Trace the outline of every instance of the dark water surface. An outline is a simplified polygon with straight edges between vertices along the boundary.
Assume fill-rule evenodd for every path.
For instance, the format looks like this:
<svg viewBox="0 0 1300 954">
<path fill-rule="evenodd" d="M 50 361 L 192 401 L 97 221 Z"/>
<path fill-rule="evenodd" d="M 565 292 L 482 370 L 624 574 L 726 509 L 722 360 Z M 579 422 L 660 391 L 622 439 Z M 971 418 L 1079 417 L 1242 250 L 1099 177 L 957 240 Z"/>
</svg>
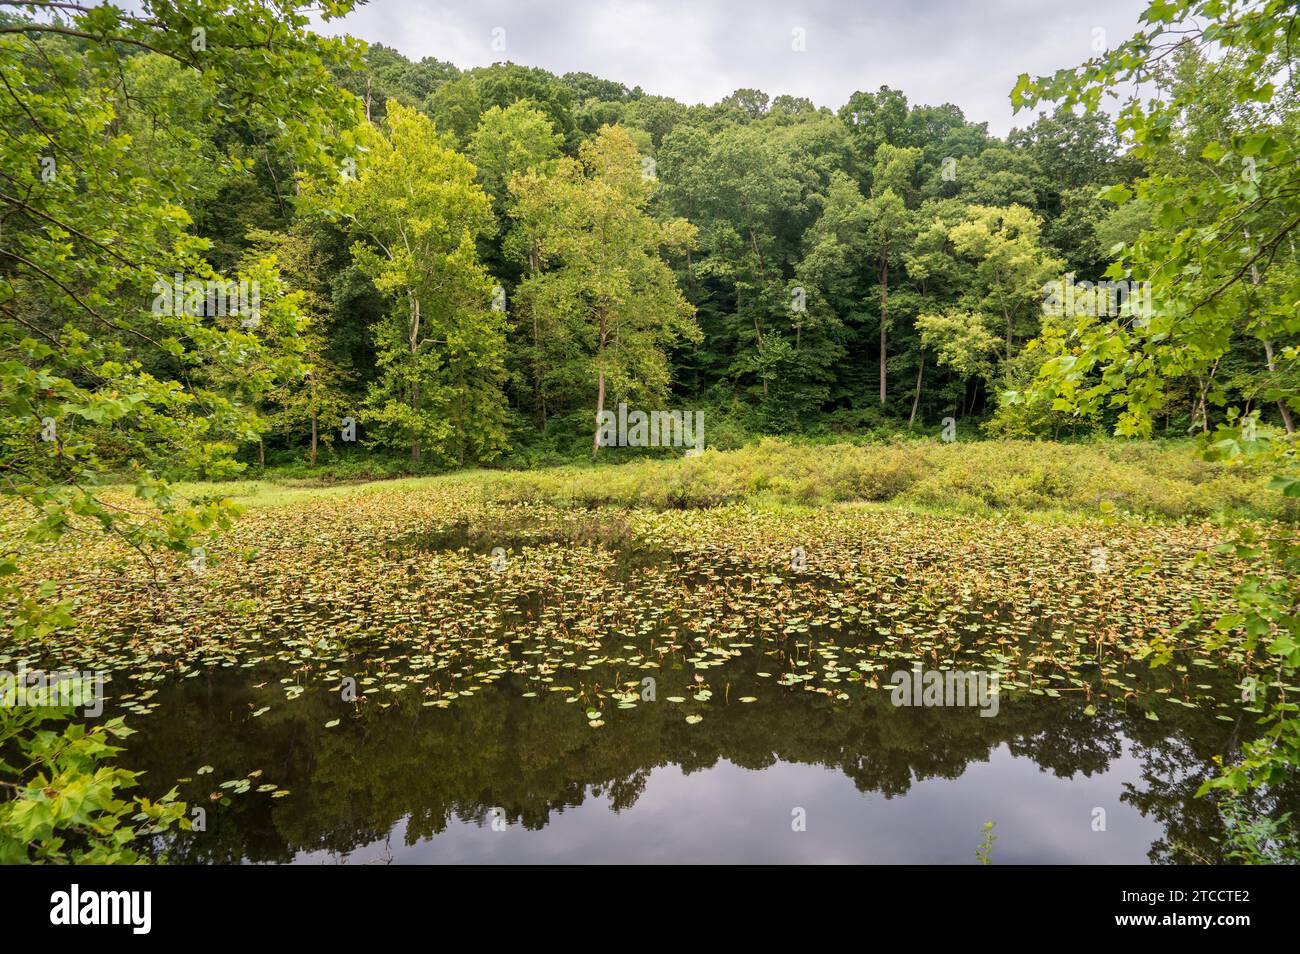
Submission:
<svg viewBox="0 0 1300 954">
<path fill-rule="evenodd" d="M 973 862 L 984 822 L 995 821 L 995 863 L 1145 863 L 1214 854 L 1219 821 L 1210 802 L 1192 796 L 1235 727 L 1189 711 L 1186 725 L 1105 708 L 1088 717 L 1077 704 L 1040 697 L 1004 701 L 997 718 L 981 718 L 977 708 L 895 708 L 886 692 L 841 705 L 797 690 L 774 694 L 769 682 L 760 702 L 740 705 L 734 683 L 729 702 L 713 703 L 702 722 L 689 726 L 671 702 L 644 702 L 595 729 L 558 695 L 528 699 L 509 681 L 485 688 L 451 709 L 424 708 L 414 694 L 383 708 L 366 703 L 357 708 L 320 689 L 252 720 L 245 717 L 269 674 L 231 667 L 164 687 L 156 716 L 138 721 L 127 764 L 147 770 L 151 788 L 187 776 L 181 792 L 193 805 L 207 805 L 207 830 L 179 835 L 174 860 L 199 863 L 684 862 Z M 288 796 L 252 791 L 209 803 L 204 794 L 258 770 L 252 785 L 273 783 Z M 214 765 L 212 773 L 194 776 L 199 765 Z"/>
</svg>

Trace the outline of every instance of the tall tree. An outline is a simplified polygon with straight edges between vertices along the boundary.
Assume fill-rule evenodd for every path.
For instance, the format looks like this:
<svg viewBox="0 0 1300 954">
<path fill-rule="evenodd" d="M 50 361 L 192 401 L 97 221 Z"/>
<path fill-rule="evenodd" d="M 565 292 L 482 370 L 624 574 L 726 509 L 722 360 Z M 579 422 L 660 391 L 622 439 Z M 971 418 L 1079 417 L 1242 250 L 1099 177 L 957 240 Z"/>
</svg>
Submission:
<svg viewBox="0 0 1300 954">
<path fill-rule="evenodd" d="M 619 127 L 603 127 L 592 142 L 584 144 L 577 159 L 561 159 L 550 176 L 533 173 L 515 177 L 510 189 L 517 199 L 511 213 L 535 239 L 540 269 L 526 278 L 519 291 L 525 310 L 546 314 L 549 326 L 559 332 L 551 346 L 571 353 L 585 383 L 594 389 L 593 459 L 600 449 L 600 416 L 610 394 L 660 400 L 666 395 L 670 377 L 666 349 L 678 339 L 699 337 L 692 312 L 661 253 L 688 249 L 694 241 L 695 228 L 680 218 L 660 223 L 645 213 L 654 185 L 629 134 Z"/>
<path fill-rule="evenodd" d="M 428 117 L 390 101 L 386 136 L 372 126 L 367 136 L 367 159 L 355 178 L 345 178 L 338 190 L 338 202 L 358 239 L 352 250 L 357 262 L 395 306 L 376 334 L 379 372 L 367 399 L 368 424 L 387 440 L 405 440 L 414 463 L 428 450 L 440 461 L 492 460 L 505 445 L 504 353 L 504 316 L 492 307 L 494 283 L 477 258 L 476 241 L 494 230 L 490 204 L 468 160 L 444 146 Z"/>
<path fill-rule="evenodd" d="M 282 382 L 266 396 L 265 416 L 267 432 L 281 437 L 291 446 L 300 445 L 305 432 L 307 443 L 307 458 L 314 465 L 317 461 L 320 444 L 332 445 L 333 426 L 355 408 L 347 389 L 353 379 L 350 370 L 337 360 L 330 339 L 330 303 L 327 297 L 328 260 L 314 244 L 315 231 L 311 219 L 300 218 L 289 233 L 256 230 L 248 236 L 258 254 L 272 254 L 285 281 L 297 291 L 298 299 L 301 375 Z M 263 445 L 259 438 L 259 456 L 264 465 Z"/>
<path fill-rule="evenodd" d="M 506 107 L 492 106 L 482 117 L 469 142 L 467 154 L 475 166 L 479 181 L 493 201 L 494 208 L 503 219 L 509 198 L 508 185 L 514 175 L 536 169 L 543 171 L 559 156 L 564 137 L 555 132 L 546 114 L 522 101 L 518 101 Z"/>
<path fill-rule="evenodd" d="M 877 264 L 879 312 L 879 404 L 884 407 L 888 396 L 888 366 L 889 291 L 891 267 L 900 263 L 914 232 L 914 223 L 906 199 L 916 193 L 913 184 L 922 150 L 912 147 L 895 147 L 885 142 L 876 151 L 872 179 L 872 192 L 866 208 L 871 224 L 868 233 L 867 249 Z"/>
<path fill-rule="evenodd" d="M 69 533 L 112 533 L 150 561 L 169 550 L 181 555 L 231 520 L 230 504 L 187 499 L 162 477 L 176 471 L 220 475 L 238 471 L 232 445 L 258 431 L 252 406 L 207 384 L 220 376 L 196 370 L 248 371 L 245 390 L 264 390 L 276 376 L 294 373 L 295 302 L 279 294 L 270 262 L 242 276 L 247 282 L 268 282 L 258 316 L 210 314 L 205 295 L 161 295 L 175 276 L 223 289 L 239 275 L 216 272 L 204 256 L 211 245 L 190 231 L 191 217 L 181 203 L 196 184 L 194 163 L 161 142 L 170 127 L 182 143 L 234 108 L 255 125 L 276 130 L 274 147 L 307 175 L 335 169 L 350 149 L 357 102 L 330 84 L 331 67 L 351 63 L 356 44 L 311 35 L 307 6 L 294 2 L 144 1 L 139 9 L 33 2 L 41 20 L 5 16 L 0 25 L 0 372 L 0 474 L 14 503 L 0 562 L 0 596 L 4 629 L 18 648 L 72 623 L 70 603 L 53 599 L 53 587 L 14 585 L 24 555 Z M 156 804 L 121 797 L 136 775 L 102 764 L 126 730 L 119 718 L 91 728 L 59 726 L 71 709 L 0 706 L 0 747 L 19 756 L 0 762 L 0 862 L 138 862 L 146 856 L 131 843 L 132 835 L 161 831 L 184 815 L 172 792 Z M 152 116 L 162 136 L 133 149 L 131 131 L 146 127 L 147 94 L 166 85 L 161 72 L 128 64 L 143 49 L 200 78 L 203 91 L 189 100 L 202 113 L 182 119 L 161 109 Z M 131 474 L 137 499 L 129 508 L 102 500 L 99 489 L 108 470 Z M 348 12 L 352 3 L 341 0 L 316 11 L 328 20 Z M 243 160 L 214 152 L 223 171 L 235 174 Z M 178 81 L 175 88 L 195 93 L 194 84 Z"/>
<path fill-rule="evenodd" d="M 1034 80 L 1023 74 L 1011 95 L 1017 107 L 1050 100 L 1095 110 L 1105 96 L 1120 95 L 1119 130 L 1152 173 L 1131 187 L 1117 186 L 1107 196 L 1120 204 L 1139 198 L 1151 208 L 1151 227 L 1144 229 L 1108 272 L 1111 278 L 1151 283 L 1154 308 L 1143 320 L 1079 315 L 1056 340 L 1055 354 L 1044 364 L 1038 388 L 1064 411 L 1087 417 L 1118 407 L 1115 431 L 1125 435 L 1146 435 L 1169 400 L 1168 382 L 1190 375 L 1208 383 L 1237 340 L 1250 339 L 1257 356 L 1264 342 L 1292 368 L 1300 358 L 1300 324 L 1294 305 L 1300 294 L 1293 239 L 1300 226 L 1300 133 L 1293 55 L 1297 11 L 1292 0 L 1157 0 L 1147 7 L 1137 35 L 1079 67 Z M 1261 656 L 1259 702 L 1267 707 L 1264 733 L 1201 789 L 1237 794 L 1254 787 L 1266 793 L 1292 779 L 1300 760 L 1300 722 L 1285 690 L 1300 666 L 1300 544 L 1292 524 L 1261 532 L 1243 526 L 1229 552 L 1254 564 L 1240 577 L 1235 606 L 1215 619 L 1193 619 L 1187 631 L 1201 634 L 1210 648 Z M 1221 384 L 1201 390 L 1220 417 L 1204 446 L 1214 458 L 1263 460 L 1274 469 L 1273 489 L 1300 498 L 1294 448 L 1258 424 L 1258 412 L 1235 402 Z M 1226 97 L 1208 99 L 1192 94 L 1206 84 L 1185 84 L 1158 98 L 1142 99 L 1137 84 L 1190 48 L 1198 51 L 1202 71 L 1221 83 Z M 1198 170 L 1161 154 L 1184 128 L 1204 135 Z M 1300 394 L 1282 378 L 1269 396 L 1300 412 Z M 1217 136 L 1196 121 L 1207 105 L 1222 118 Z M 1172 647 L 1153 646 L 1156 665 L 1171 662 Z"/>
<path fill-rule="evenodd" d="M 1060 276 L 1064 264 L 1041 245 L 1041 219 L 1022 206 L 1013 205 L 1005 208 L 970 206 L 965 220 L 952 227 L 948 233 L 955 253 L 975 265 L 975 280 L 967 296 L 968 303 L 988 317 L 990 326 L 996 321 L 1003 328 L 1004 357 L 1010 358 L 1018 339 L 1021 343 L 1037 334 L 1046 284 Z"/>
</svg>

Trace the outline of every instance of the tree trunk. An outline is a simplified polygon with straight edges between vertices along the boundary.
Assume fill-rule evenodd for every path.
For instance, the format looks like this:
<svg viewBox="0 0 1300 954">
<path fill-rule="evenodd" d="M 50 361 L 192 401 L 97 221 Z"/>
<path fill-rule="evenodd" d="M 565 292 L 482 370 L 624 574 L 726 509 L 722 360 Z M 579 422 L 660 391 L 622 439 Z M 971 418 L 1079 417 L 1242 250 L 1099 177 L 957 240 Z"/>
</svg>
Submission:
<svg viewBox="0 0 1300 954">
<path fill-rule="evenodd" d="M 1284 400 L 1280 399 L 1277 403 L 1287 434 L 1295 434 L 1295 429 L 1293 418 L 1289 407 Z M 1272 342 L 1264 339 L 1263 343 L 1267 360 L 1267 366 L 1270 373 L 1276 373 L 1276 367 Z"/>
<path fill-rule="evenodd" d="M 1289 408 L 1284 399 L 1277 402 L 1286 432 L 1290 435 L 1295 433 L 1294 422 Z M 1265 351 L 1268 371 L 1272 374 L 1276 374 L 1276 368 L 1272 342 L 1268 340 L 1262 340 Z M 1257 287 L 1260 283 L 1258 266 L 1252 262 L 1251 267 L 1251 284 Z M 1245 231 L 1246 236 L 1249 237 L 1249 231 Z"/>
<path fill-rule="evenodd" d="M 259 451 L 259 462 L 260 466 L 265 467 L 265 451 L 263 439 L 259 437 L 258 445 Z"/>
<path fill-rule="evenodd" d="M 765 285 L 766 275 L 766 269 L 765 260 L 759 248 L 754 230 L 750 227 L 749 232 L 752 248 L 757 258 L 761 276 Z M 761 337 L 762 333 L 757 310 L 754 310 L 751 314 L 753 324 L 756 335 L 756 346 L 761 345 Z M 764 376 L 762 382 L 763 396 L 767 398 L 769 391 L 769 380 Z"/>
<path fill-rule="evenodd" d="M 922 380 L 924 368 L 924 351 L 920 351 L 920 359 L 913 405 L 911 411 L 908 424 L 909 430 L 912 428 L 917 415 L 919 405 L 919 401 L 922 391 Z"/>
<path fill-rule="evenodd" d="M 760 270 L 760 274 L 765 280 L 766 276 L 766 271 L 765 260 L 759 248 L 754 230 L 750 227 L 749 232 L 752 248 L 757 257 Z"/>
<path fill-rule="evenodd" d="M 1208 412 L 1206 400 L 1206 396 L 1216 374 L 1218 365 L 1221 359 L 1216 359 L 1210 370 L 1208 379 L 1198 377 L 1198 384 L 1199 392 L 1197 402 L 1197 411 L 1200 417 L 1200 426 L 1203 433 L 1208 433 Z M 1197 427 L 1194 419 L 1189 429 L 1189 433 Z"/>
<path fill-rule="evenodd" d="M 888 298 L 888 257 L 882 254 L 880 271 L 881 281 L 881 288 L 880 299 L 881 305 L 879 346 L 880 350 L 879 363 L 879 382 L 880 386 L 879 399 L 882 407 L 886 404 L 887 394 L 887 320 Z"/>
<path fill-rule="evenodd" d="M 530 308 L 532 319 L 533 351 L 533 365 L 535 416 L 542 431 L 546 431 L 547 417 L 543 384 L 544 370 L 540 342 L 540 325 L 535 301 Z M 539 268 L 539 256 L 536 241 L 529 251 L 529 277 L 535 277 Z"/>
<path fill-rule="evenodd" d="M 313 465 L 317 462 L 318 444 L 318 420 L 317 413 L 314 409 L 311 413 L 311 433 L 310 456 L 310 461 Z"/>
<path fill-rule="evenodd" d="M 457 402 L 456 428 L 458 449 L 458 466 L 463 468 L 465 463 L 465 449 L 466 439 L 464 426 L 465 416 L 463 396 Z"/>
<path fill-rule="evenodd" d="M 602 367 L 598 371 L 598 388 L 593 439 L 592 460 L 596 460 L 600 446 L 601 419 L 604 408 L 606 383 L 604 371 Z M 599 315 L 599 325 L 598 346 L 596 356 L 598 367 L 602 358 L 606 343 L 607 328 L 605 311 L 601 309 Z"/>
<path fill-rule="evenodd" d="M 412 366 L 412 380 L 408 397 L 409 406 L 413 412 L 418 411 L 418 404 L 420 397 L 419 384 L 414 380 L 415 360 L 418 350 L 420 327 L 421 320 L 419 299 L 412 294 L 409 298 L 410 306 L 410 314 L 408 328 L 408 345 Z M 419 464 L 421 453 L 421 448 L 417 437 L 412 434 L 411 447 L 411 460 L 413 464 Z"/>
<path fill-rule="evenodd" d="M 598 392 L 597 397 L 593 441 L 592 460 L 596 460 L 600 446 L 601 419 L 604 410 L 605 392 L 605 375 L 602 369 L 598 374 Z"/>
<path fill-rule="evenodd" d="M 541 358 L 540 339 L 540 329 L 535 306 L 533 312 L 533 358 L 535 409 L 535 416 L 540 426 L 541 430 L 545 431 L 546 425 L 546 414 L 543 390 L 543 370 Z"/>
</svg>

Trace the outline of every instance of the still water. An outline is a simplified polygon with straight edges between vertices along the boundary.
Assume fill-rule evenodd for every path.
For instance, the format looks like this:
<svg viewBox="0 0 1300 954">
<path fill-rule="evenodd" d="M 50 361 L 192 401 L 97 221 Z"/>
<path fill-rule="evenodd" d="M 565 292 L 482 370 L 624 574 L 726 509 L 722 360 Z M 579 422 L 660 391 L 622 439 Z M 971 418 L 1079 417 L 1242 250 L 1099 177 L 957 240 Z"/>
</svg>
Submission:
<svg viewBox="0 0 1300 954">
<path fill-rule="evenodd" d="M 1136 778 L 1140 767 L 1126 756 L 1105 775 L 1061 786 L 1027 759 L 1018 759 L 1002 746 L 986 762 L 973 765 L 956 781 L 930 780 L 916 784 L 906 799 L 862 794 L 843 774 L 821 767 L 782 762 L 756 772 L 725 761 L 688 775 L 675 766 L 652 769 L 634 807 L 614 812 L 608 799 L 594 794 L 579 806 L 556 813 L 544 829 L 532 831 L 519 824 L 496 831 L 472 821 L 454 820 L 438 837 L 408 843 L 404 821 L 384 839 L 341 856 L 325 852 L 300 852 L 294 860 L 306 863 L 626 863 L 929 863 L 972 862 L 983 821 L 998 818 L 993 860 L 1008 863 L 1147 863 L 1147 848 L 1161 833 L 1160 826 L 1126 805 L 1109 818 L 1106 833 L 1093 833 L 1087 820 L 1095 803 L 1113 798 L 1115 785 L 1129 773 Z M 791 804 L 804 808 L 808 821 L 803 831 L 794 831 Z"/>
<path fill-rule="evenodd" d="M 715 704 L 703 722 L 688 726 L 666 702 L 649 703 L 594 730 L 559 698 L 521 699 L 518 686 L 502 683 L 449 710 L 422 708 L 415 698 L 361 714 L 321 691 L 253 721 L 242 717 L 257 696 L 258 674 L 228 669 L 166 687 L 158 717 L 140 721 L 127 764 L 148 770 L 151 785 L 188 776 L 181 793 L 196 806 L 222 781 L 246 778 L 290 792 L 280 798 L 252 791 L 208 805 L 205 831 L 181 834 L 171 846 L 176 861 L 350 864 L 489 862 L 788 862 L 975 863 L 984 823 L 994 821 L 993 863 L 1145 863 L 1213 856 L 1219 829 L 1212 806 L 1193 792 L 1214 771 L 1208 757 L 1234 727 L 1190 714 L 1184 726 L 1105 709 L 1090 717 L 1058 699 L 1006 700 L 997 718 L 980 718 L 977 709 L 896 709 L 883 691 L 867 703 L 838 705 L 791 691 L 751 705 Z M 1199 746 L 1189 739 L 1189 728 L 1213 740 Z M 215 767 L 196 779 L 199 765 Z"/>
<path fill-rule="evenodd" d="M 1194 796 L 1221 753 L 1232 753 L 1255 731 L 1232 669 L 1183 651 L 1158 669 L 1135 657 L 1129 634 L 1157 630 L 1207 588 L 1173 551 L 1153 573 L 1099 576 L 1077 557 L 1090 552 L 1090 530 L 937 522 L 880 512 L 833 512 L 798 518 L 743 512 L 636 515 L 594 540 L 585 515 L 528 508 L 517 540 L 489 513 L 477 533 L 438 514 L 412 535 L 411 499 L 374 498 L 340 514 L 310 511 L 249 521 L 233 552 L 257 544 L 253 562 L 230 559 L 159 606 L 101 602 L 100 624 L 117 630 L 100 642 L 140 678 L 110 687 L 135 729 L 120 762 L 144 772 L 145 795 L 171 789 L 202 812 L 200 830 L 165 836 L 171 860 L 190 863 L 711 862 L 977 863 L 977 849 L 996 863 L 1202 863 L 1222 860 L 1222 822 L 1212 801 Z M 988 718 L 978 706 L 894 706 L 888 686 L 890 672 L 916 665 L 973 670 L 1000 667 L 1015 677 Z M 1135 565 L 1167 541 L 1156 531 L 1107 542 L 1112 561 Z M 807 568 L 781 569 L 792 540 L 808 543 Z M 356 694 L 339 691 L 354 673 Z"/>
</svg>

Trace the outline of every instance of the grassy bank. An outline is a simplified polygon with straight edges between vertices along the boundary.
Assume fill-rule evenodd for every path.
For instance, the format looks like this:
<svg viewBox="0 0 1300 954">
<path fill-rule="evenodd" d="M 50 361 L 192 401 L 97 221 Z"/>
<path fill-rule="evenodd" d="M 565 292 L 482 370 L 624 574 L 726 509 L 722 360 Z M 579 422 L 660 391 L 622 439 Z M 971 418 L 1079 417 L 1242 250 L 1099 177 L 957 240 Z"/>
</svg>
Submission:
<svg viewBox="0 0 1300 954">
<path fill-rule="evenodd" d="M 1203 460 L 1190 444 L 1151 442 L 1106 442 L 1087 444 L 1000 441 L 944 443 L 916 441 L 893 445 L 807 445 L 768 439 L 735 451 L 709 451 L 692 458 L 658 459 L 611 465 L 560 467 L 527 471 L 473 471 L 384 482 L 382 486 L 462 485 L 470 498 L 506 502 L 545 502 L 565 506 L 597 507 L 704 508 L 749 500 L 783 504 L 814 505 L 841 502 L 886 502 L 913 507 L 969 513 L 1033 513 L 1094 514 L 1107 503 L 1119 512 L 1166 519 L 1202 519 L 1229 512 L 1270 519 L 1291 515 L 1279 495 L 1265 491 L 1265 476 Z M 226 484 L 188 485 L 190 492 L 217 492 L 261 506 L 331 482 L 327 474 L 323 480 L 238 481 Z M 358 485 L 333 486 L 336 492 L 357 493 Z"/>
</svg>

